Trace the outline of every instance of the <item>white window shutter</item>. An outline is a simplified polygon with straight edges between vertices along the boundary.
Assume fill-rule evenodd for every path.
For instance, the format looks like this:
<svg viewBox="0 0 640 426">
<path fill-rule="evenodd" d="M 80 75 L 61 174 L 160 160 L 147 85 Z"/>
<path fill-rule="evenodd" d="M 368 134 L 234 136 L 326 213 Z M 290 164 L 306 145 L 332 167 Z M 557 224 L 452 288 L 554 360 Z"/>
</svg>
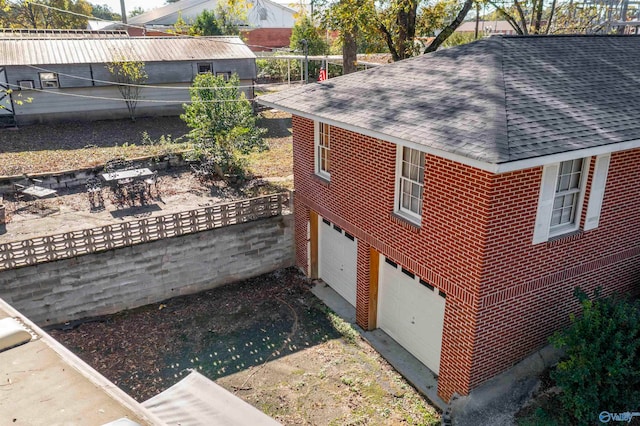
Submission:
<svg viewBox="0 0 640 426">
<path fill-rule="evenodd" d="M 608 153 L 597 156 L 594 169 L 594 173 L 591 185 L 591 189 L 584 228 L 585 231 L 597 228 L 599 224 L 600 216 L 604 195 L 610 160 L 611 154 Z"/>
<path fill-rule="evenodd" d="M 533 239 L 533 245 L 548 241 L 554 199 L 555 195 L 556 184 L 559 168 L 559 163 L 544 166 L 542 176 L 537 213 L 534 230 Z"/>
<path fill-rule="evenodd" d="M 314 120 L 314 153 L 313 157 L 314 161 L 314 173 L 318 175 L 319 169 L 318 146 L 319 142 L 319 122 Z"/>
</svg>

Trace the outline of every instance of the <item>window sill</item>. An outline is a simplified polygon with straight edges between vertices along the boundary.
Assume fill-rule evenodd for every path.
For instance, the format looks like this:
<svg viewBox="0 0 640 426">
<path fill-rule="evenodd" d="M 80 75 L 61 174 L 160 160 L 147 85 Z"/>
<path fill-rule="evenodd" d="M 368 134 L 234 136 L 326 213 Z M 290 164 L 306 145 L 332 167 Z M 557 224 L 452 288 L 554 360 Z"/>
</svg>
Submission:
<svg viewBox="0 0 640 426">
<path fill-rule="evenodd" d="M 416 222 L 415 221 L 404 216 L 395 211 L 390 213 L 391 219 L 409 229 L 415 232 L 419 232 L 421 228 L 421 224 Z"/>
<path fill-rule="evenodd" d="M 559 245 L 566 242 L 575 241 L 581 239 L 585 233 L 580 229 L 576 230 L 570 231 L 566 233 L 554 236 L 549 238 L 547 242 L 547 246 L 554 246 Z"/>
<path fill-rule="evenodd" d="M 319 175 L 315 173 L 311 175 L 313 176 L 312 177 L 319 182 L 329 187 L 330 181 L 331 183 L 330 178 Z"/>
</svg>

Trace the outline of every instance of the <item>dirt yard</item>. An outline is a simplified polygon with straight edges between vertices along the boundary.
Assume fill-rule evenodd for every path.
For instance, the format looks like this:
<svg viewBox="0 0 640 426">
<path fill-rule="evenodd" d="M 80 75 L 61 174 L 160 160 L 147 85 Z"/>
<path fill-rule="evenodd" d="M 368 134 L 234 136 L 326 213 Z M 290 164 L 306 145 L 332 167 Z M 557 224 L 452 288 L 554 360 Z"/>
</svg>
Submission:
<svg viewBox="0 0 640 426">
<path fill-rule="evenodd" d="M 331 312 L 309 291 L 310 283 L 294 269 L 287 269 L 199 294 L 174 299 L 107 317 L 64 325 L 59 329 L 51 330 L 52 335 L 135 398 L 143 401 L 167 388 L 185 376 L 189 369 L 196 369 L 248 402 L 285 424 L 328 425 L 434 425 L 439 423 L 439 414 L 348 325 Z M 66 124 L 0 131 L 0 175 L 45 172 L 97 165 L 118 154 L 130 158 L 153 152 L 154 146 L 141 145 L 141 133 L 146 130 L 154 140 L 165 134 L 180 136 L 187 130 L 179 119 L 148 119 Z M 91 212 L 85 195 L 81 189 L 59 194 L 55 201 L 9 206 L 10 222 L 0 240 L 28 238 L 31 233 L 61 232 L 76 227 L 89 227 L 126 219 L 127 215 L 109 205 L 103 212 Z M 266 112 L 260 124 L 267 128 L 270 151 L 249 156 L 249 170 L 269 183 L 251 190 L 262 192 L 274 192 L 292 186 L 291 117 L 280 112 Z M 202 186 L 187 170 L 183 172 L 170 171 L 161 177 L 162 198 L 154 201 L 161 213 L 178 208 L 185 209 L 255 194 L 244 188 L 237 190 L 219 184 Z M 130 211 L 133 217 L 142 217 L 156 212 Z"/>
<path fill-rule="evenodd" d="M 167 388 L 195 369 L 284 424 L 327 425 L 436 425 L 440 415 L 380 357 L 355 331 L 326 308 L 309 290 L 310 283 L 295 269 L 291 268 L 198 294 L 179 298 L 87 322 L 68 324 L 50 331 L 52 335 L 136 399 L 143 401 Z"/>
<path fill-rule="evenodd" d="M 220 181 L 200 182 L 194 177 L 189 168 L 176 168 L 159 171 L 161 196 L 150 200 L 147 206 L 118 210 L 112 201 L 110 190 L 104 189 L 105 209 L 91 210 L 84 186 L 59 190 L 57 197 L 28 203 L 16 201 L 10 193 L 4 197 L 8 224 L 5 228 L 0 227 L 0 243 L 25 239 L 44 234 L 57 233 L 100 226 L 127 220 L 182 211 L 238 199 L 285 191 L 293 188 L 292 165 L 291 118 L 289 114 L 275 111 L 263 111 L 258 125 L 267 129 L 266 137 L 269 147 L 268 151 L 251 155 L 247 158 L 249 174 L 255 176 L 239 186 L 232 187 Z M 131 158 L 154 154 L 162 150 L 184 148 L 186 144 L 168 145 L 133 144 L 132 140 L 140 143 L 142 132 L 147 131 L 156 141 L 163 135 L 182 135 L 189 130 L 177 116 L 139 119 L 134 123 L 129 120 L 103 121 L 90 123 L 72 122 L 63 124 L 26 126 L 17 130 L 0 130 L 0 176 L 24 173 L 50 172 L 98 165 L 115 156 Z M 87 141 L 100 144 L 84 145 Z"/>
</svg>

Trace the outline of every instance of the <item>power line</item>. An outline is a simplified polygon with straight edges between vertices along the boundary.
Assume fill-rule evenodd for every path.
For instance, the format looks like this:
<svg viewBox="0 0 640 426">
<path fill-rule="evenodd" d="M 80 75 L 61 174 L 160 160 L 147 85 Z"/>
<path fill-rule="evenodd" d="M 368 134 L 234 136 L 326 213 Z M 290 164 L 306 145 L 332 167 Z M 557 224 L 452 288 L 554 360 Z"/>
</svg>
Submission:
<svg viewBox="0 0 640 426">
<path fill-rule="evenodd" d="M 116 101 L 135 102 L 157 103 L 172 104 L 178 104 L 193 103 L 194 101 L 190 99 L 182 101 L 176 100 L 169 100 L 145 99 L 141 98 L 139 99 L 115 98 L 107 97 L 64 92 L 63 92 L 33 88 L 27 90 L 31 91 L 56 95 L 62 96 L 66 96 L 100 100 Z M 197 102 L 212 103 L 235 102 L 245 102 L 243 101 L 251 102 L 245 98 L 243 99 L 234 99 L 212 100 L 205 100 L 201 99 Z M 9 86 L 22 89 L 21 92 L 25 91 L 21 86 L 9 83 L 4 83 Z"/>
<path fill-rule="evenodd" d="M 58 72 L 54 70 L 44 68 L 33 65 L 28 65 L 26 66 L 43 72 L 49 72 L 71 78 L 99 83 L 103 83 L 111 85 L 135 87 L 143 88 L 156 89 L 182 90 L 197 89 L 222 90 L 227 88 L 225 87 L 192 86 L 170 86 L 150 85 L 123 83 L 101 80 L 64 73 Z M 284 85 L 289 83 L 274 83 L 270 84 L 261 84 L 243 85 L 233 86 L 241 89 L 248 88 L 252 88 L 264 86 Z"/>
</svg>

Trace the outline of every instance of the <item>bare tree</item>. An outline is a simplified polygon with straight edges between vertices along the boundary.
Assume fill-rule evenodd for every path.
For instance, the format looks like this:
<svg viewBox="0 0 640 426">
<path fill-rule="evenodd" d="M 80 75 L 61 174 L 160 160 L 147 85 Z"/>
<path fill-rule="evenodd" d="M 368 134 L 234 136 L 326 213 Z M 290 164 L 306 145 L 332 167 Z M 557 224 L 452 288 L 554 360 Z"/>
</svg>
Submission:
<svg viewBox="0 0 640 426">
<path fill-rule="evenodd" d="M 148 76 L 145 69 L 145 63 L 138 61 L 133 61 L 124 60 L 107 63 L 106 67 L 118 84 L 118 89 L 126 104 L 132 121 L 135 121 L 135 115 L 138 102 L 142 88 L 142 84 L 147 80 Z"/>
</svg>

